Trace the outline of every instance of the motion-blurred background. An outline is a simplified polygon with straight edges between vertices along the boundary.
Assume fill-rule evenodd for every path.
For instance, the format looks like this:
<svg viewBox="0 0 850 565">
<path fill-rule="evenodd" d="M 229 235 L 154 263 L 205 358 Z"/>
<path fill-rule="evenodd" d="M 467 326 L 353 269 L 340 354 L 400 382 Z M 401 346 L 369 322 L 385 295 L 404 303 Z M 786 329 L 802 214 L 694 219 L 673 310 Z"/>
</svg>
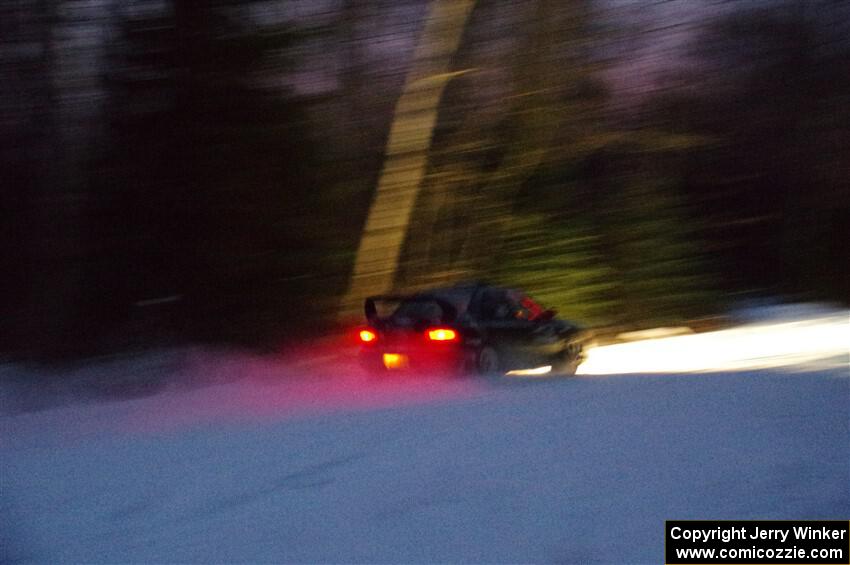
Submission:
<svg viewBox="0 0 850 565">
<path fill-rule="evenodd" d="M 18 359 L 58 359 L 140 347 L 201 341 L 264 347 L 330 330 L 367 294 L 474 278 L 521 286 L 545 304 L 589 326 L 645 327 L 701 319 L 723 312 L 730 302 L 756 297 L 848 301 L 847 241 L 850 218 L 850 3 L 839 0 L 750 1 L 670 0 L 266 0 L 0 0 L 0 353 Z"/>
</svg>

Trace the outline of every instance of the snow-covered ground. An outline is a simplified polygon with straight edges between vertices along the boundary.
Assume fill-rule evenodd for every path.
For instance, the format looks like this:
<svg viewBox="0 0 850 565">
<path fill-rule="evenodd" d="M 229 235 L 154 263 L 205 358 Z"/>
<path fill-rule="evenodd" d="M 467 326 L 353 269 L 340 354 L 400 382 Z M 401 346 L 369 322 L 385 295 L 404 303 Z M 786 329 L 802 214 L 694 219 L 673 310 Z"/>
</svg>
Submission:
<svg viewBox="0 0 850 565">
<path fill-rule="evenodd" d="M 661 563 L 664 519 L 847 519 L 850 515 L 850 388 L 847 311 L 806 311 L 752 320 L 722 336 L 703 334 L 600 348 L 593 352 L 583 375 L 569 379 L 546 378 L 368 380 L 344 361 L 329 361 L 311 368 L 275 359 L 204 353 L 98 365 L 69 374 L 65 380 L 39 375 L 37 387 L 22 377 L 18 367 L 1 368 L 0 504 L 2 561 L 83 562 L 470 562 Z M 648 360 L 685 349 L 680 339 L 703 337 L 686 345 L 691 364 L 666 371 Z M 775 343 L 788 340 L 777 353 L 761 342 Z"/>
</svg>

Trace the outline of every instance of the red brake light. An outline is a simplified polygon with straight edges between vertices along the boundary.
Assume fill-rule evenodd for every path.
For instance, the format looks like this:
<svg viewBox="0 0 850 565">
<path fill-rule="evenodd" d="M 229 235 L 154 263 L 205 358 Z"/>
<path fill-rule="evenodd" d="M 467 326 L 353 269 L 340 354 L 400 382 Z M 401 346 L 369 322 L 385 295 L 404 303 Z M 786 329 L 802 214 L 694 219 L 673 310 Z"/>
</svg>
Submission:
<svg viewBox="0 0 850 565">
<path fill-rule="evenodd" d="M 360 340 L 365 343 L 374 342 L 377 338 L 377 334 L 373 331 L 363 329 L 365 330 L 360 330 L 359 335 Z"/>
<path fill-rule="evenodd" d="M 446 328 L 436 328 L 428 330 L 427 334 L 429 339 L 433 341 L 453 341 L 457 339 L 457 334 L 454 329 Z"/>
</svg>

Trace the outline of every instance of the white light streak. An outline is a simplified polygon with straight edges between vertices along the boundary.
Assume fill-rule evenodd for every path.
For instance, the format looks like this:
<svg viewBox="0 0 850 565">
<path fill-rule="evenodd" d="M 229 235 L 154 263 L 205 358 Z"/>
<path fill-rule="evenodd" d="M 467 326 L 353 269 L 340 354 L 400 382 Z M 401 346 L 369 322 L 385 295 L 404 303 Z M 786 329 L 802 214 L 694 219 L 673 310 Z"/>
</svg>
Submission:
<svg viewBox="0 0 850 565">
<path fill-rule="evenodd" d="M 578 369 L 578 374 L 595 375 L 627 373 L 708 372 L 800 366 L 809 363 L 829 361 L 836 365 L 847 367 L 850 350 L 850 313 L 844 311 L 825 316 L 821 315 L 809 319 L 747 325 L 727 330 L 618 344 L 593 348 L 587 351 L 587 359 Z"/>
<path fill-rule="evenodd" d="M 547 374 L 551 372 L 552 367 L 548 365 L 547 366 L 543 366 L 529 369 L 513 370 L 507 372 L 506 375 L 511 376 L 543 375 Z"/>
</svg>

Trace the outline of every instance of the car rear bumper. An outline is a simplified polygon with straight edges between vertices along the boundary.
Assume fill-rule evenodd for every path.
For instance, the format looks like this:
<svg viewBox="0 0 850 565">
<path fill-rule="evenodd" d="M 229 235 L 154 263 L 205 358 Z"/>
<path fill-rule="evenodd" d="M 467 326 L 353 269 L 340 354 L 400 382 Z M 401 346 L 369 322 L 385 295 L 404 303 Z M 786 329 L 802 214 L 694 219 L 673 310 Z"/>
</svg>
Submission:
<svg viewBox="0 0 850 565">
<path fill-rule="evenodd" d="M 370 372 L 395 373 L 420 373 L 424 372 L 455 373 L 465 371 L 471 367 L 474 356 L 463 347 L 455 345 L 447 345 L 439 347 L 418 348 L 414 347 L 362 347 L 359 353 L 358 359 L 362 367 Z"/>
</svg>

